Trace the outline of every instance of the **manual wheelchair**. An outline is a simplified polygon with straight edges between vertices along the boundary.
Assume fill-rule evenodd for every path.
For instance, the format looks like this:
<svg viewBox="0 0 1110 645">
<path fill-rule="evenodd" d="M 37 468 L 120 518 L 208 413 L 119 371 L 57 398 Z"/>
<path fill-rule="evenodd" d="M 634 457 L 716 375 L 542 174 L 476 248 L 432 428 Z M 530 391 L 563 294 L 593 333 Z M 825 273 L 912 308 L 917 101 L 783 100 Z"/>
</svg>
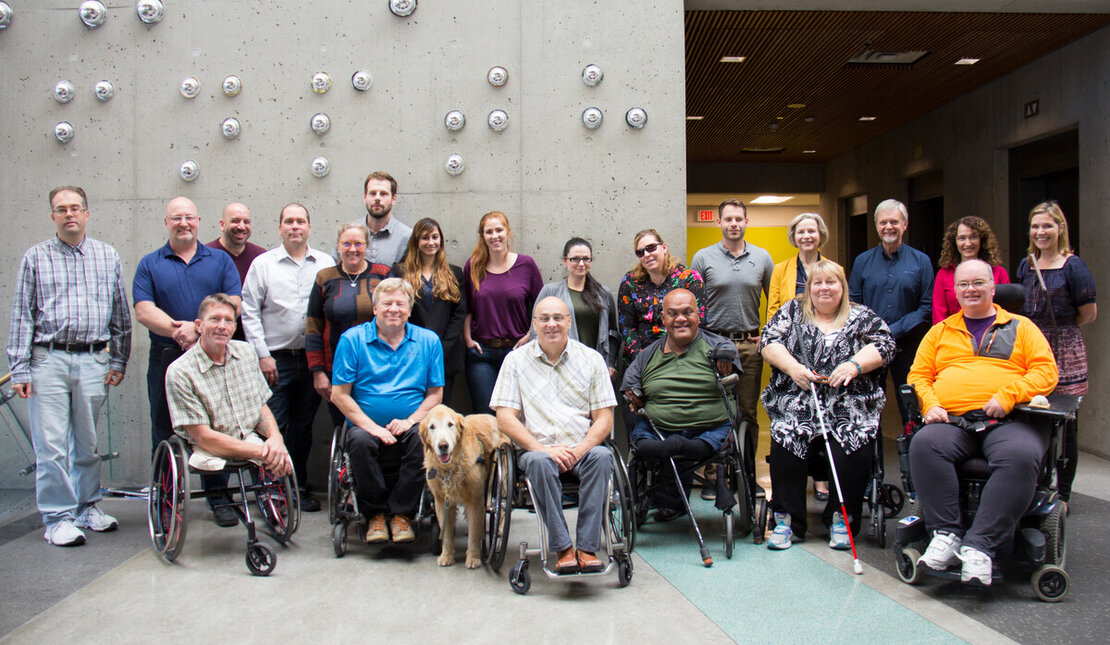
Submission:
<svg viewBox="0 0 1110 645">
<path fill-rule="evenodd" d="M 624 587 L 630 583 L 633 573 L 632 554 L 635 542 L 635 527 L 633 516 L 632 492 L 624 459 L 609 440 L 604 445 L 612 451 L 613 469 L 606 493 L 606 508 L 602 516 L 602 542 L 607 554 L 606 567 L 598 572 L 559 574 L 552 569 L 556 555 L 548 548 L 547 530 L 541 515 L 535 508 L 532 493 L 532 485 L 524 472 L 516 467 L 516 449 L 510 444 L 500 446 L 492 452 L 486 499 L 486 530 L 483 542 L 483 558 L 494 572 L 499 572 L 506 556 L 513 508 L 520 508 L 535 512 L 539 531 L 539 547 L 529 548 L 527 541 L 520 541 L 519 559 L 508 575 L 510 587 L 518 594 L 526 594 L 530 588 L 529 556 L 539 556 L 542 570 L 550 578 L 566 581 L 609 574 L 616 567 L 619 586 Z M 563 486 L 564 508 L 575 506 L 578 492 L 578 479 L 569 472 L 559 476 Z"/>
<path fill-rule="evenodd" d="M 682 481 L 689 478 L 693 484 L 716 489 L 714 506 L 723 513 L 723 536 L 726 558 L 732 557 L 736 535 L 744 536 L 753 530 L 757 516 L 757 506 L 762 510 L 766 506 L 762 489 L 756 484 L 754 462 L 755 449 L 751 426 L 739 420 L 735 388 L 740 376 L 735 372 L 722 378 L 718 372 L 717 386 L 724 401 L 731 429 L 721 446 L 713 455 L 700 459 L 685 459 L 680 455 L 664 460 L 648 459 L 640 455 L 635 445 L 630 446 L 629 473 L 635 500 L 635 520 L 638 527 L 644 523 L 652 507 L 652 494 L 664 486 L 672 485 L 677 489 L 695 534 L 704 566 L 711 567 L 713 563 L 700 529 L 683 490 Z M 716 477 L 712 478 L 697 474 L 699 468 L 714 470 Z M 654 434 L 662 440 L 664 435 L 647 419 Z M 762 540 L 762 532 L 757 532 L 754 536 L 757 543 Z"/>
<path fill-rule="evenodd" d="M 349 423 L 343 422 L 335 427 L 332 438 L 328 471 L 327 492 L 328 519 L 332 529 L 332 545 L 336 557 L 343 557 L 347 552 L 347 538 L 349 525 L 353 523 L 361 540 L 366 533 L 368 520 L 359 511 L 355 486 L 346 449 L 347 434 L 350 429 Z M 440 550 L 439 527 L 430 490 L 425 486 L 422 490 L 417 510 L 412 522 L 418 548 L 430 549 L 436 555 Z M 382 465 L 387 481 L 391 483 L 396 479 L 397 461 L 384 460 Z"/>
<path fill-rule="evenodd" d="M 1068 594 L 1070 579 L 1065 569 L 1066 557 L 1066 508 L 1056 491 L 1056 476 L 1062 452 L 1064 424 L 1075 416 L 1082 398 L 1058 393 L 1047 396 L 1050 406 L 1046 409 L 1033 408 L 1026 404 L 1016 406 L 1013 413 L 1021 416 L 1031 423 L 1048 427 L 1050 431 L 1048 449 L 1042 461 L 1033 499 L 1019 522 L 1007 553 L 998 554 L 1034 566 L 1030 581 L 1037 599 L 1048 602 L 1058 602 Z M 898 577 L 908 584 L 917 584 L 925 574 L 949 580 L 960 581 L 960 570 L 935 571 L 917 563 L 931 539 L 922 518 L 913 513 L 899 521 L 894 541 Z M 960 508 L 964 526 L 970 526 L 979 506 L 983 489 L 989 476 L 987 460 L 980 456 L 958 465 L 957 471 L 960 487 Z M 913 496 L 913 484 L 908 455 L 914 433 L 924 425 L 913 385 L 904 385 L 897 392 L 911 418 L 904 435 L 898 438 L 899 459 L 907 495 Z M 996 568 L 993 577 L 995 581 L 1002 579 Z"/>
<path fill-rule="evenodd" d="M 250 509 L 253 502 L 272 537 L 281 544 L 286 544 L 298 528 L 300 516 L 299 491 L 294 473 L 276 480 L 265 468 L 246 460 L 227 460 L 222 472 L 236 475 L 238 485 L 211 491 L 191 489 L 190 474 L 211 474 L 188 465 L 191 449 L 181 436 L 175 435 L 159 443 L 153 460 L 148 502 L 148 524 L 153 547 L 157 554 L 167 562 L 173 562 L 181 552 L 186 535 L 190 499 L 229 496 L 233 501 L 232 507 L 247 531 L 246 565 L 253 575 L 270 576 L 276 565 L 276 554 L 270 546 L 258 540 Z"/>
</svg>

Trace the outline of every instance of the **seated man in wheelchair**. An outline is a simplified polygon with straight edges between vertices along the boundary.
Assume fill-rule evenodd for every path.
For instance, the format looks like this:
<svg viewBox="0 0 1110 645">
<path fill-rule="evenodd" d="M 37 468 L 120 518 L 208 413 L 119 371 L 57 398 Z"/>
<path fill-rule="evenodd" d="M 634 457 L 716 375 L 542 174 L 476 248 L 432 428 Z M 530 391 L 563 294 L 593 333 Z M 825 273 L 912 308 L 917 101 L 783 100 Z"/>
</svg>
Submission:
<svg viewBox="0 0 1110 645">
<path fill-rule="evenodd" d="M 699 328 L 698 308 L 694 294 L 687 289 L 673 289 L 663 298 L 663 320 L 665 335 L 641 351 L 626 371 L 621 387 L 633 411 L 643 410 L 646 416 L 639 418 L 630 433 L 630 442 L 641 457 L 654 461 L 676 458 L 698 461 L 708 458 L 720 449 L 731 429 L 730 421 L 717 384 L 718 375 L 723 376 L 741 370 L 735 345 L 728 339 Z M 668 482 L 655 489 L 653 502 L 658 509 L 652 518 L 664 523 L 685 514 L 685 505 L 679 495 L 689 496 L 693 475 L 693 468 L 681 472 L 683 491 Z M 652 428 L 652 424 L 663 434 L 662 438 Z"/>
<path fill-rule="evenodd" d="M 933 537 L 919 563 L 939 572 L 962 560 L 961 581 L 991 585 L 993 556 L 1015 535 L 1015 529 L 1032 500 L 1049 439 L 1045 429 L 1008 416 L 1016 404 L 1053 392 L 1058 377 L 1057 368 L 1046 338 L 1032 322 L 993 304 L 995 289 L 990 265 L 980 260 L 967 260 L 955 268 L 955 289 L 962 310 L 931 328 L 920 344 L 907 381 L 915 386 L 926 425 L 914 434 L 910 446 L 910 467 L 926 527 Z M 988 460 L 989 476 L 971 526 L 962 526 L 957 469 L 961 463 L 981 454 Z"/>
<path fill-rule="evenodd" d="M 370 520 L 365 540 L 369 544 L 414 542 L 416 536 L 410 523 L 416 512 L 424 485 L 423 453 L 417 427 L 431 409 L 441 402 L 444 382 L 444 364 L 442 346 L 434 332 L 408 323 L 414 298 L 412 287 L 398 277 L 379 282 L 373 293 L 373 320 L 344 331 L 336 348 L 333 365 L 331 402 L 342 412 L 351 426 L 346 445 L 359 511 Z M 400 462 L 396 482 L 388 488 L 381 462 L 395 457 Z M 387 513 L 390 517 L 388 531 L 386 524 Z"/>
<path fill-rule="evenodd" d="M 231 340 L 236 327 L 236 306 L 229 297 L 221 293 L 208 296 L 200 304 L 195 324 L 200 340 L 167 368 L 166 383 L 170 415 L 175 431 L 186 439 L 192 448 L 189 464 L 199 470 L 221 470 L 227 459 L 254 461 L 269 470 L 276 479 L 292 473 L 292 465 L 275 419 L 267 405 L 271 393 L 253 348 L 249 343 Z"/>
<path fill-rule="evenodd" d="M 547 297 L 535 305 L 533 323 L 537 337 L 513 351 L 504 360 L 489 405 L 495 410 L 499 429 L 523 450 L 517 462 L 531 483 L 534 503 L 548 531 L 550 550 L 557 554 L 555 573 L 596 572 L 606 567 L 596 555 L 600 547 L 603 515 L 607 507 L 607 488 L 612 475 L 613 456 L 609 448 L 600 444 L 610 435 L 616 401 L 605 360 L 598 352 L 568 337 L 572 319 L 565 303 L 557 297 Z M 562 510 L 562 486 L 558 475 L 569 472 L 577 476 L 580 482 L 576 539 L 579 549 L 574 548 Z"/>
</svg>

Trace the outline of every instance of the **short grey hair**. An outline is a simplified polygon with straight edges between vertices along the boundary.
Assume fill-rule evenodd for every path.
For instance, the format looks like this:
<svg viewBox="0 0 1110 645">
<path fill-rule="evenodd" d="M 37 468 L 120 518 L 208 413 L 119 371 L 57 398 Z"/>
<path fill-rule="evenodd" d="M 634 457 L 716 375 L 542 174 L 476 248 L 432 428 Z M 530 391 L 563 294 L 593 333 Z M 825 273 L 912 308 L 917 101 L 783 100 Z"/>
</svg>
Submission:
<svg viewBox="0 0 1110 645">
<path fill-rule="evenodd" d="M 904 223 L 908 223 L 908 211 L 903 203 L 895 199 L 887 199 L 878 204 L 874 212 L 874 219 L 877 224 L 879 213 L 891 210 L 895 210 L 900 213 Z"/>
<path fill-rule="evenodd" d="M 377 284 L 373 291 L 372 304 L 376 305 L 381 294 L 388 292 L 403 292 L 408 298 L 410 310 L 413 305 L 415 298 L 415 293 L 411 285 L 406 281 L 401 278 L 396 277 L 383 280 Z"/>
</svg>

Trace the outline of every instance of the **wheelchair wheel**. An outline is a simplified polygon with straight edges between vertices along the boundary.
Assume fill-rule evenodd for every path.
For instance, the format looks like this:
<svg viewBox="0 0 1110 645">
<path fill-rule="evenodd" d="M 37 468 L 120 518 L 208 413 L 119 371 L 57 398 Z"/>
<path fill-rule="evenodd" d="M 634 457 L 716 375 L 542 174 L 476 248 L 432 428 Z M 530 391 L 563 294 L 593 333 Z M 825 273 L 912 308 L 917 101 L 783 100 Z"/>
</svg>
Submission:
<svg viewBox="0 0 1110 645">
<path fill-rule="evenodd" d="M 738 534 L 745 535 L 752 531 L 756 523 L 755 521 L 756 505 L 751 483 L 744 470 L 736 458 L 729 460 L 725 467 L 725 474 L 730 488 L 736 497 L 737 502 L 735 522 L 735 529 Z"/>
<path fill-rule="evenodd" d="M 1046 539 L 1046 557 L 1045 564 L 1056 565 L 1061 568 L 1065 567 L 1066 557 L 1066 516 L 1062 503 L 1058 502 L 1048 515 L 1041 519 L 1040 528 Z"/>
<path fill-rule="evenodd" d="M 172 562 L 180 552 L 186 535 L 189 502 L 191 495 L 185 443 L 175 436 L 158 444 L 153 461 L 148 503 L 148 525 L 153 547 L 157 554 L 168 562 Z"/>
<path fill-rule="evenodd" d="M 649 489 L 652 483 L 651 466 L 643 459 L 634 457 L 629 463 L 629 476 L 632 486 L 634 498 L 633 507 L 633 519 L 638 528 L 647 520 L 651 505 Z"/>
<path fill-rule="evenodd" d="M 618 561 L 618 585 L 623 588 L 628 586 L 630 584 L 633 574 L 633 567 L 631 557 L 627 555 L 622 555 Z"/>
<path fill-rule="evenodd" d="M 616 449 L 612 448 L 614 459 L 614 477 L 608 507 L 610 529 L 614 544 L 619 543 L 623 544 L 625 553 L 632 553 L 634 549 L 636 525 L 634 515 L 632 488 L 629 479 L 627 467 L 621 454 Z"/>
<path fill-rule="evenodd" d="M 335 428 L 332 439 L 327 484 L 327 498 L 329 523 L 333 525 L 337 523 L 342 504 L 346 502 L 345 488 L 343 480 L 347 476 L 345 455 L 343 451 L 343 446 L 345 439 L 345 427 L 342 423 Z"/>
<path fill-rule="evenodd" d="M 267 545 L 261 542 L 257 542 L 248 546 L 245 559 L 247 567 L 253 575 L 260 576 L 267 576 L 271 574 L 276 566 L 276 556 L 273 550 Z"/>
<path fill-rule="evenodd" d="M 916 549 L 906 548 L 896 552 L 896 563 L 897 573 L 900 579 L 905 583 L 913 585 L 920 581 L 922 574 L 917 565 L 921 555 Z"/>
<path fill-rule="evenodd" d="M 901 488 L 893 484 L 883 484 L 883 494 L 881 498 L 885 512 L 887 519 L 897 517 L 904 507 L 905 496 Z"/>
<path fill-rule="evenodd" d="M 442 549 L 442 543 L 438 521 L 435 510 L 433 497 L 429 488 L 426 485 L 422 492 L 415 521 L 417 538 L 423 547 L 438 557 Z"/>
<path fill-rule="evenodd" d="M 1035 570 L 1032 576 L 1031 581 L 1034 592 L 1038 599 L 1047 602 L 1059 602 L 1066 596 L 1069 590 L 1070 578 L 1064 569 L 1054 565 L 1043 565 Z"/>
<path fill-rule="evenodd" d="M 336 557 L 343 557 L 347 551 L 347 522 L 340 522 L 333 525 L 332 536 L 333 549 Z"/>
<path fill-rule="evenodd" d="M 769 503 L 765 497 L 759 499 L 756 512 L 756 526 L 752 534 L 753 544 L 761 544 L 764 542 L 770 511 Z"/>
<path fill-rule="evenodd" d="M 723 526 L 725 553 L 727 559 L 731 559 L 734 547 L 734 513 L 730 510 L 723 513 Z"/>
<path fill-rule="evenodd" d="M 254 494 L 257 505 L 270 534 L 281 544 L 286 544 L 298 528 L 300 515 L 299 495 L 295 475 L 291 474 L 281 478 L 274 478 L 273 474 L 264 468 L 258 467 L 256 475 L 259 479 L 260 489 Z"/>
<path fill-rule="evenodd" d="M 486 531 L 483 541 L 483 556 L 493 572 L 499 572 L 507 550 L 512 509 L 512 498 L 516 478 L 514 452 L 511 445 L 502 445 L 493 452 L 486 496 Z"/>
<path fill-rule="evenodd" d="M 509 584 L 513 591 L 522 595 L 527 593 L 530 588 L 531 580 L 527 560 L 520 560 L 512 568 L 509 575 Z"/>
</svg>

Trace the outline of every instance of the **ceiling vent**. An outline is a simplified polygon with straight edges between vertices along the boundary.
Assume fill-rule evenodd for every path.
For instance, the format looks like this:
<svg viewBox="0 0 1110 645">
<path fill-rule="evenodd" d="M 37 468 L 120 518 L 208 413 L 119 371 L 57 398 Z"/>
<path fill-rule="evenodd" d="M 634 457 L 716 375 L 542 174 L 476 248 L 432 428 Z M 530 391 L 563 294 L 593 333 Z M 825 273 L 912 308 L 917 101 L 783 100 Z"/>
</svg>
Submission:
<svg viewBox="0 0 1110 645">
<path fill-rule="evenodd" d="M 740 149 L 742 153 L 770 154 L 777 153 L 785 152 L 785 147 L 744 147 Z"/>
<path fill-rule="evenodd" d="M 866 50 L 848 60 L 848 64 L 875 65 L 913 65 L 924 57 L 930 53 L 924 50 L 894 51 Z"/>
</svg>

